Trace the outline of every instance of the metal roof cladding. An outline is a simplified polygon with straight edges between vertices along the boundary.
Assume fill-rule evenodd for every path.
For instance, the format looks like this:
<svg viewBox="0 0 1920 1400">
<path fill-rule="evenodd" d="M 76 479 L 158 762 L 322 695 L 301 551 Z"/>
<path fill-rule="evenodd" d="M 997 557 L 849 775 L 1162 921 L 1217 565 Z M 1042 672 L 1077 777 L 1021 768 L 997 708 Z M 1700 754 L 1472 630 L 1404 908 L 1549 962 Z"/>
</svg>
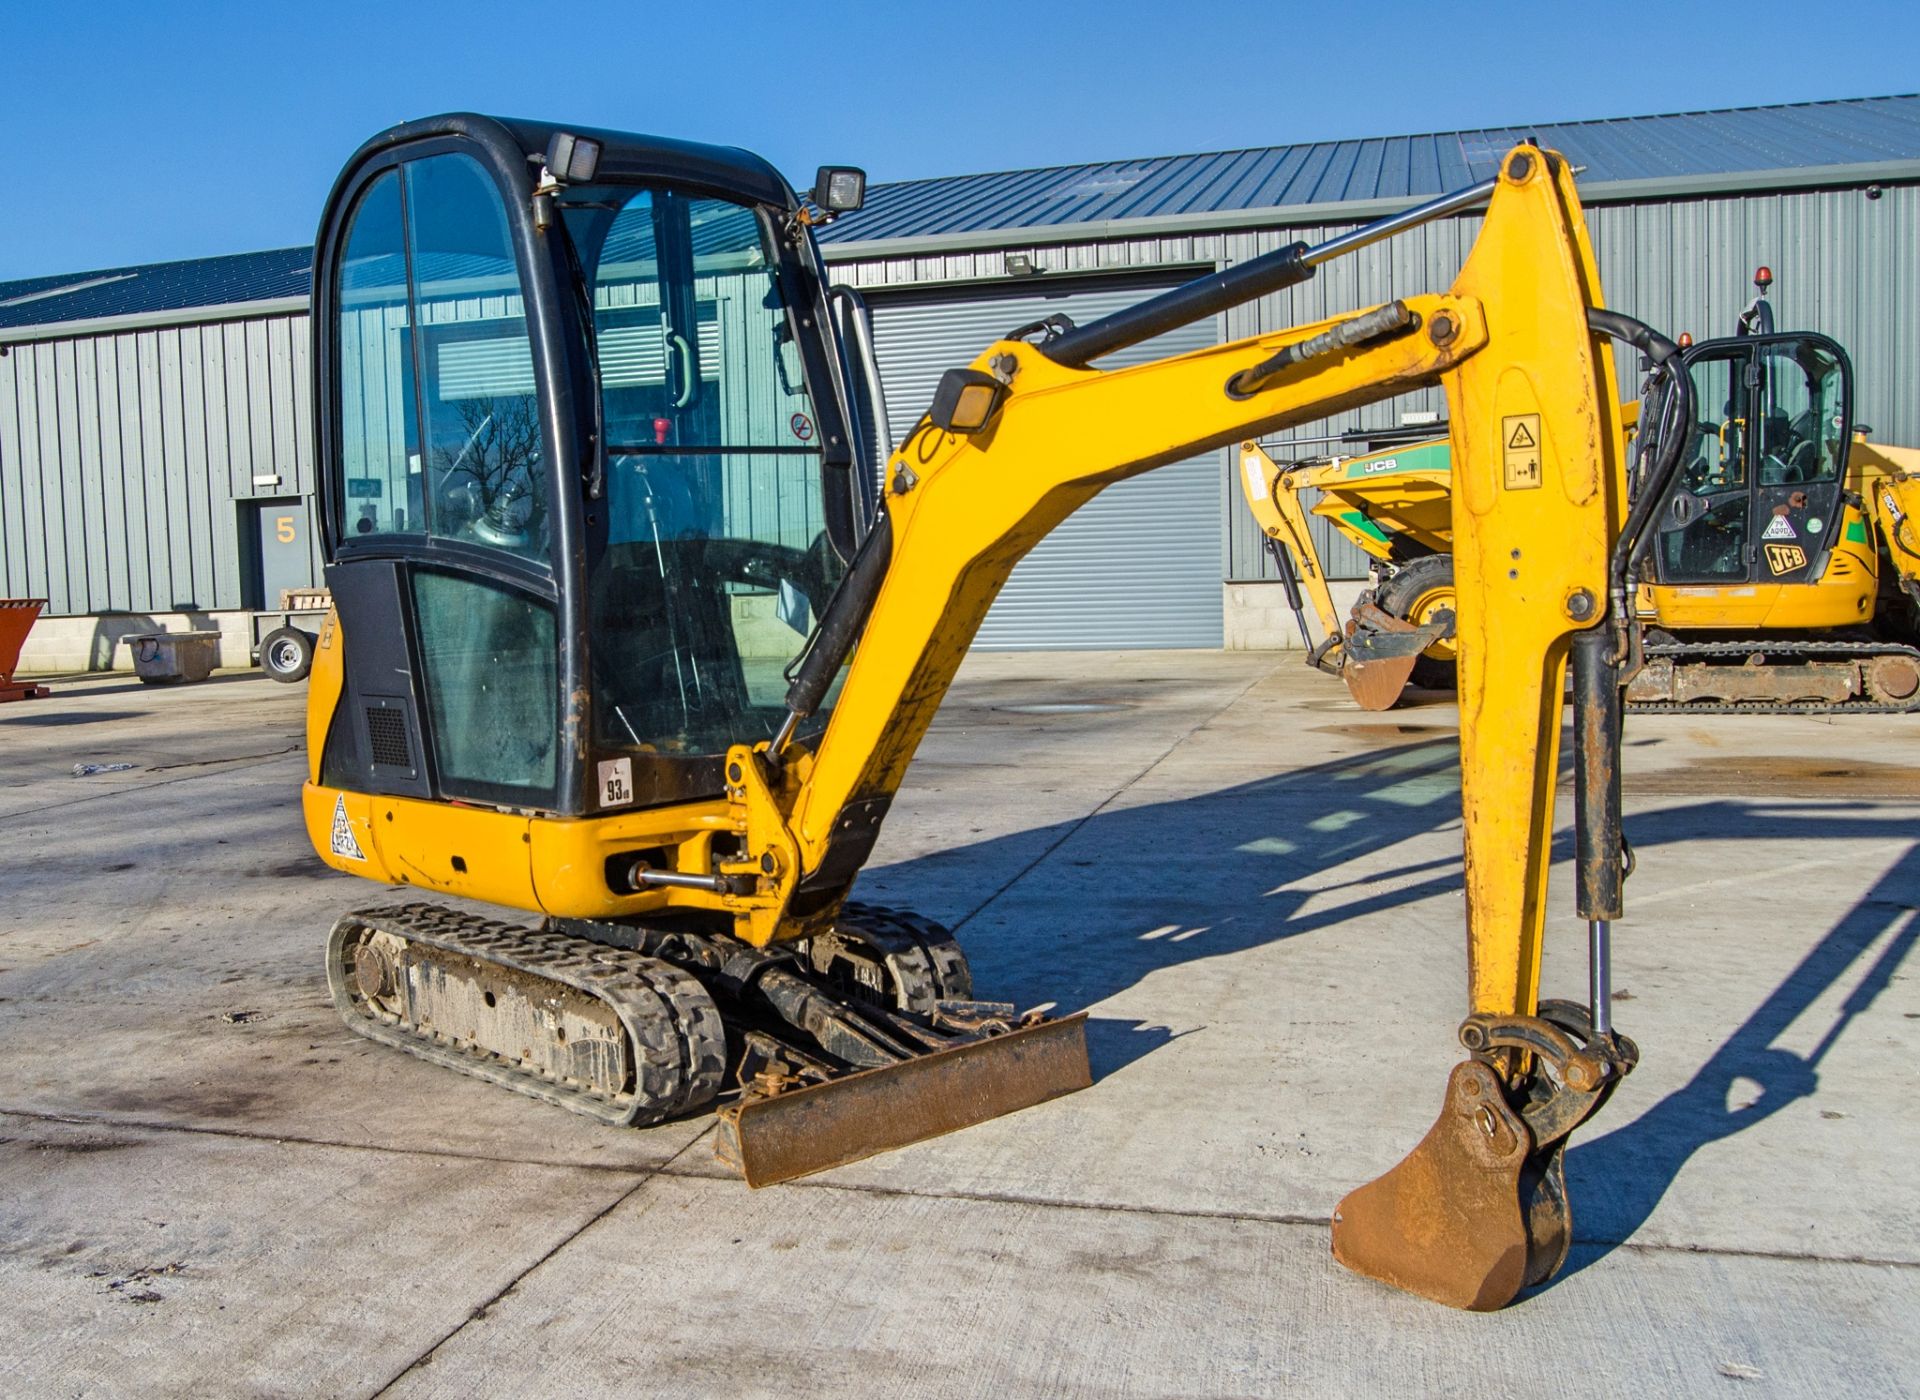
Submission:
<svg viewBox="0 0 1920 1400">
<path fill-rule="evenodd" d="M 819 235 L 835 258 L 1025 241 L 1034 242 L 1278 222 L 1295 215 L 1322 222 L 1364 219 L 1484 178 L 1505 151 L 1526 138 L 1561 151 L 1580 167 L 1582 197 L 1590 202 L 1833 183 L 1920 179 L 1920 94 L 1316 143 L 896 182 L 869 186 L 866 208 L 826 226 Z M 0 283 L 0 331 L 29 332 L 3 339 L 41 338 L 51 325 L 75 332 L 75 322 L 111 324 L 132 319 L 195 319 L 185 313 L 245 305 L 248 312 L 305 308 L 312 250 L 295 248 Z"/>
<path fill-rule="evenodd" d="M 926 249 L 1026 236 L 1042 241 L 1179 227 L 1272 222 L 1276 212 L 1300 211 L 1317 221 L 1363 218 L 1487 178 L 1510 147 L 1529 139 L 1565 154 L 1578 167 L 1583 198 L 1593 201 L 1763 188 L 1831 180 L 1920 178 L 1920 94 L 1268 147 L 871 185 L 865 207 L 821 230 L 820 238 L 847 256 L 890 251 L 871 245 L 901 241 Z"/>
<path fill-rule="evenodd" d="M 312 252 L 310 246 L 29 279 L 0 284 L 0 330 L 51 323 L 117 319 L 176 309 L 197 309 L 266 301 L 296 301 L 303 308 L 309 292 Z"/>
</svg>

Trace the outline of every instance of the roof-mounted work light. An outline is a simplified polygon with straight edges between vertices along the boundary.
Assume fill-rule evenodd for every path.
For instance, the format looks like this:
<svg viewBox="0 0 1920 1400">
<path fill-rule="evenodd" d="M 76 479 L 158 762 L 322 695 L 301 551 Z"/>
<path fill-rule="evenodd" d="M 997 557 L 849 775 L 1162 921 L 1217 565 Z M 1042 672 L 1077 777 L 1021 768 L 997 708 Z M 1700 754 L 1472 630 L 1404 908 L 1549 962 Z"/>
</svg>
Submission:
<svg viewBox="0 0 1920 1400">
<path fill-rule="evenodd" d="M 818 168 L 815 186 L 806 197 L 822 210 L 831 215 L 857 211 L 863 206 L 866 177 L 865 171 L 854 167 L 828 167 Z"/>
<path fill-rule="evenodd" d="M 555 132 L 551 139 L 545 158 L 546 170 L 562 184 L 588 184 L 594 179 L 603 148 L 599 141 L 566 132 Z"/>
</svg>

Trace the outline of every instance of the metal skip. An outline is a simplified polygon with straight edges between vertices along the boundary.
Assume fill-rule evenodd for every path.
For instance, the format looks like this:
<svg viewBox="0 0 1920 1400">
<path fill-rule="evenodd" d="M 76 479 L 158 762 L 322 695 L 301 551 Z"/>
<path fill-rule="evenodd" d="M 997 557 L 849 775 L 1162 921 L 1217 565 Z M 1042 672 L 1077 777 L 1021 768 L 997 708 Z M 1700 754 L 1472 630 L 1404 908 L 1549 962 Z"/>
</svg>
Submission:
<svg viewBox="0 0 1920 1400">
<path fill-rule="evenodd" d="M 819 1084 L 771 1092 L 755 1083 L 740 1101 L 720 1108 L 716 1153 L 755 1187 L 786 1181 L 960 1129 L 1091 1086 L 1083 1012 Z"/>
</svg>

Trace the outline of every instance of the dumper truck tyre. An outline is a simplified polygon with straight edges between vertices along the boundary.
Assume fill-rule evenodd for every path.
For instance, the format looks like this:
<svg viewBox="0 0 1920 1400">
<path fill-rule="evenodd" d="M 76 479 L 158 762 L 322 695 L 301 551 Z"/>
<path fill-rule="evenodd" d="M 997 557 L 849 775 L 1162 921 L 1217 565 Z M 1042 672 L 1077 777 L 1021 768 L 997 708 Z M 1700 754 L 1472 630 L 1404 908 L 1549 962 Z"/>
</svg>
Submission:
<svg viewBox="0 0 1920 1400">
<path fill-rule="evenodd" d="M 300 628 L 283 626 L 268 633 L 261 641 L 259 648 L 260 665 L 269 676 L 284 683 L 293 683 L 306 678 L 311 669 L 314 651 L 314 639 Z"/>
<path fill-rule="evenodd" d="M 1378 591 L 1377 605 L 1388 614 L 1422 627 L 1436 621 L 1442 613 L 1452 616 L 1456 607 L 1453 562 L 1451 554 L 1434 554 L 1413 559 L 1402 565 Z M 1410 679 L 1413 685 L 1432 690 L 1453 690 L 1456 685 L 1457 641 L 1450 629 L 1448 635 L 1434 642 L 1415 660 Z"/>
</svg>

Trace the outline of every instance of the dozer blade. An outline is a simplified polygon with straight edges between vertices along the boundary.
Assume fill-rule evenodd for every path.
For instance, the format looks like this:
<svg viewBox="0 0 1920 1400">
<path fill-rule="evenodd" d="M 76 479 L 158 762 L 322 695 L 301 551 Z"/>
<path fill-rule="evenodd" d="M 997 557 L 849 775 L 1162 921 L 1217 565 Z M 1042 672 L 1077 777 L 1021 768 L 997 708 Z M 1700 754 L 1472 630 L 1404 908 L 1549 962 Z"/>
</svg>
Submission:
<svg viewBox="0 0 1920 1400">
<path fill-rule="evenodd" d="M 1088 1087 L 1091 1083 L 1083 1012 L 815 1085 L 769 1093 L 751 1087 L 742 1101 L 719 1108 L 717 1154 L 755 1187 L 778 1183 L 957 1130 Z"/>
</svg>

